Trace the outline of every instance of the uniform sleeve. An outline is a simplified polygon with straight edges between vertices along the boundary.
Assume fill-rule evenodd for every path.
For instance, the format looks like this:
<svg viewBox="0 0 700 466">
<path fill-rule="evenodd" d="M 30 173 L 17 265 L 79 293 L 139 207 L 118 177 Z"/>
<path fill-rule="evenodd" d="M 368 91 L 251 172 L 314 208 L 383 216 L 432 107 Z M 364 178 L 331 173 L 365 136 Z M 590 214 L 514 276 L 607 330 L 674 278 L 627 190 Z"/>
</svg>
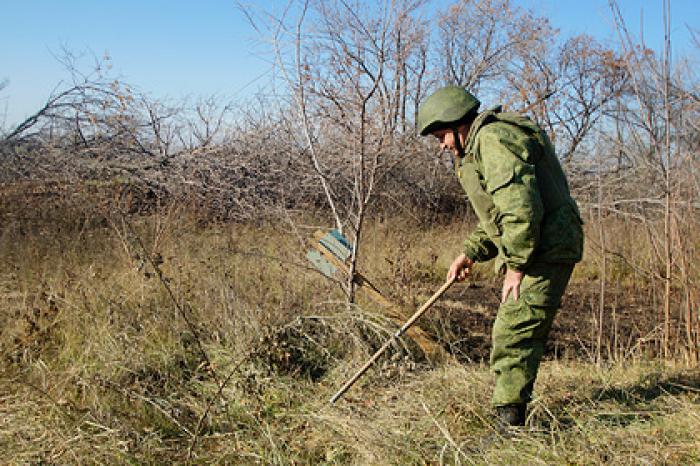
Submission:
<svg viewBox="0 0 700 466">
<path fill-rule="evenodd" d="M 500 242 L 502 258 L 508 268 L 521 271 L 529 264 L 539 241 L 540 227 L 544 210 L 537 184 L 534 164 L 527 162 L 535 158 L 530 152 L 534 149 L 531 138 L 516 128 L 503 128 L 496 124 L 485 128 L 479 134 L 478 144 L 486 189 L 491 196 L 498 211 L 497 224 L 501 232 Z"/>
<path fill-rule="evenodd" d="M 489 237 L 480 224 L 473 230 L 464 242 L 464 255 L 475 262 L 482 262 L 487 261 L 496 257 L 498 253 L 498 250 L 496 246 Z"/>
</svg>

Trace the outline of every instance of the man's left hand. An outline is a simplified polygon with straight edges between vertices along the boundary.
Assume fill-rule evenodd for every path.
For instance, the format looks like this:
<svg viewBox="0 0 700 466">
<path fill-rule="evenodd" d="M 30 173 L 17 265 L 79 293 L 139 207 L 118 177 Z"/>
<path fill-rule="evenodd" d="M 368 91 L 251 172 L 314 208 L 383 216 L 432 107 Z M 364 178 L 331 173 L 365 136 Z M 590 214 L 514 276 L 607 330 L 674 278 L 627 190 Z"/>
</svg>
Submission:
<svg viewBox="0 0 700 466">
<path fill-rule="evenodd" d="M 512 293 L 513 298 L 516 302 L 519 298 L 519 290 L 522 279 L 524 275 L 522 271 L 507 269 L 504 280 L 503 285 L 502 293 L 501 302 L 505 302 L 510 294 Z"/>
</svg>

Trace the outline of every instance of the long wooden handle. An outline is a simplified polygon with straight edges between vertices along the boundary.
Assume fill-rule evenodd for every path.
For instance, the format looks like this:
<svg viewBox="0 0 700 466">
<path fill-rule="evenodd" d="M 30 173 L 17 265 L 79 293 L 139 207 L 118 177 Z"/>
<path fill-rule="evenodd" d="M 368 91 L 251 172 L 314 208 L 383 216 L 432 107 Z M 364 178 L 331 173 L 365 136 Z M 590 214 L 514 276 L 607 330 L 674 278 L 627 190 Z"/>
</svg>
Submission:
<svg viewBox="0 0 700 466">
<path fill-rule="evenodd" d="M 434 304 L 436 300 L 440 298 L 450 286 L 454 283 L 455 279 L 449 280 L 424 304 L 403 324 L 401 328 L 384 343 L 372 356 L 343 386 L 340 390 L 331 397 L 330 402 L 332 404 L 336 402 L 369 368 L 386 350 L 389 346 L 407 330 L 419 318 Z"/>
</svg>

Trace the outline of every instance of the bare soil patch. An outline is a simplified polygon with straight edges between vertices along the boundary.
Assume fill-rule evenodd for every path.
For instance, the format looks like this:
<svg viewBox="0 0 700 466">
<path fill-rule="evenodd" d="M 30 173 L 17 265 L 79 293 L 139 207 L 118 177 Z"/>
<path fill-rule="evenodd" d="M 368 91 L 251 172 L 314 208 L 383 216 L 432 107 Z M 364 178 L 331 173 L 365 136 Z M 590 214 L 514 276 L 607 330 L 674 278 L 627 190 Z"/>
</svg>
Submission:
<svg viewBox="0 0 700 466">
<path fill-rule="evenodd" d="M 427 315 L 421 325 L 437 338 L 448 352 L 464 363 L 488 362 L 491 343 L 491 330 L 499 304 L 500 287 L 491 282 L 479 282 L 466 285 L 458 285 L 449 290 Z M 592 359 L 598 343 L 599 295 L 595 284 L 572 283 L 566 293 L 545 349 L 545 359 Z M 605 353 L 616 351 L 624 356 L 630 356 L 632 352 L 655 351 L 653 335 L 655 327 L 652 300 L 625 288 L 613 291 L 607 290 L 603 316 L 603 337 L 601 344 Z"/>
</svg>

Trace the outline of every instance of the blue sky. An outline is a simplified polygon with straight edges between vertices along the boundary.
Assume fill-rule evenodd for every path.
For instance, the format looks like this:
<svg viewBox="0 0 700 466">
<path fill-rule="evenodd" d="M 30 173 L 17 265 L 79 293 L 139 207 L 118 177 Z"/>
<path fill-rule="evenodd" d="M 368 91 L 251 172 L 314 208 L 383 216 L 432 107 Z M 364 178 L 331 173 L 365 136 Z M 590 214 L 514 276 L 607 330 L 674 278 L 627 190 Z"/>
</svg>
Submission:
<svg viewBox="0 0 700 466">
<path fill-rule="evenodd" d="M 16 0 L 3 2 L 0 24 L 0 80 L 9 79 L 9 85 L 0 92 L 0 126 L 8 127 L 37 110 L 57 84 L 69 75 L 56 58 L 63 46 L 76 53 L 86 52 L 100 57 L 108 52 L 113 66 L 112 74 L 157 97 L 181 98 L 215 94 L 224 99 L 242 97 L 258 89 L 265 79 L 269 67 L 261 53 L 263 45 L 233 0 L 119 0 Z M 518 4 L 546 16 L 566 35 L 587 32 L 601 39 L 613 38 L 607 0 L 514 0 Z M 648 45 L 657 49 L 662 43 L 661 0 L 619 0 L 620 7 L 631 29 L 638 33 L 643 11 L 643 30 Z M 690 39 L 687 27 L 700 28 L 700 7 L 697 0 L 672 0 L 673 41 L 677 51 L 688 52 Z M 82 62 L 87 69 L 90 59 Z"/>
</svg>

